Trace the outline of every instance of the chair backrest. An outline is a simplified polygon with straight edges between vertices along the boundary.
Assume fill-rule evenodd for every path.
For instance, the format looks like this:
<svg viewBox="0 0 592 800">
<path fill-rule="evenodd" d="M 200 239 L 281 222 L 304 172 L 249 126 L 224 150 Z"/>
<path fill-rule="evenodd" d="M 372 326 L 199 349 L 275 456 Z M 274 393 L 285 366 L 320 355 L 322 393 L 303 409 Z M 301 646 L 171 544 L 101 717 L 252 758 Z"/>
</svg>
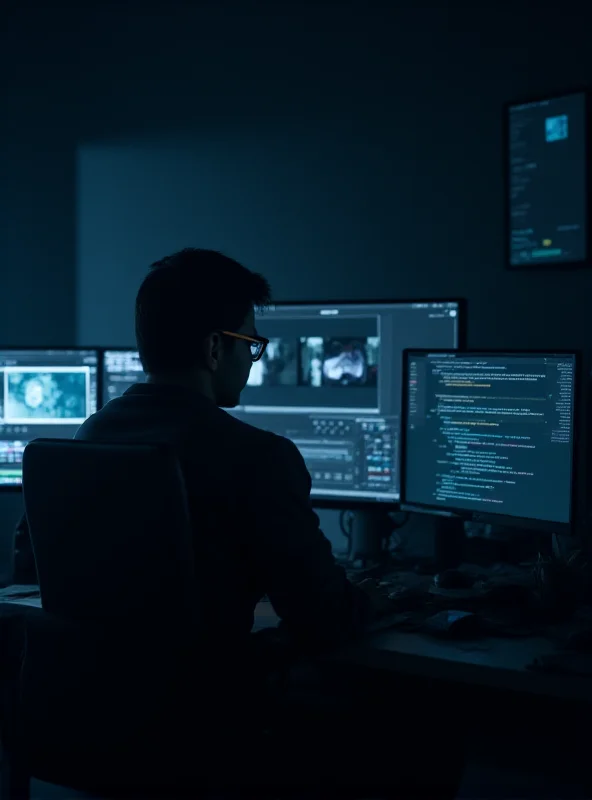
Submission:
<svg viewBox="0 0 592 800">
<path fill-rule="evenodd" d="M 183 478 L 178 461 L 166 446 L 95 443 L 77 440 L 36 439 L 25 448 L 23 459 L 23 494 L 44 609 L 65 619 L 125 624 L 143 619 L 155 626 L 160 623 L 166 626 L 171 619 L 181 624 L 196 624 L 198 615 L 192 533 Z"/>
</svg>

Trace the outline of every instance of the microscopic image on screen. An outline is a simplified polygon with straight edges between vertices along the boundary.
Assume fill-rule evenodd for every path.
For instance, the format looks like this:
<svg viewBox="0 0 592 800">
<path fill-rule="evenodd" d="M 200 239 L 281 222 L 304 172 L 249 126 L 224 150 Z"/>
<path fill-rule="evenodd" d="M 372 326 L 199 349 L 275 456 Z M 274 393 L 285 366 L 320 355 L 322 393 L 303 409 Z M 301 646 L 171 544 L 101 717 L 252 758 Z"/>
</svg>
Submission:
<svg viewBox="0 0 592 800">
<path fill-rule="evenodd" d="M 313 387 L 329 386 L 342 387 L 376 387 L 378 371 L 379 337 L 341 337 L 337 338 L 303 337 L 301 341 L 301 384 Z"/>
<path fill-rule="evenodd" d="M 568 124 L 568 115 L 559 115 L 561 116 L 548 117 L 545 121 L 545 138 L 547 142 L 551 142 L 560 141 L 568 138 L 569 125 Z"/>
<path fill-rule="evenodd" d="M 324 339 L 321 337 L 301 337 L 300 341 L 301 351 L 300 384 L 305 386 L 318 387 L 322 386 L 322 370 L 324 351 Z"/>
<path fill-rule="evenodd" d="M 5 383 L 5 419 L 7 421 L 16 420 L 84 419 L 87 415 L 87 394 L 86 383 L 87 377 L 85 371 L 21 371 L 17 370 L 7 372 Z"/>
<path fill-rule="evenodd" d="M 4 372 L 0 370 L 0 420 L 4 419 Z"/>
<path fill-rule="evenodd" d="M 262 358 L 252 365 L 247 385 L 253 387 L 296 386 L 298 382 L 297 348 L 298 344 L 295 340 L 271 338 Z"/>
</svg>

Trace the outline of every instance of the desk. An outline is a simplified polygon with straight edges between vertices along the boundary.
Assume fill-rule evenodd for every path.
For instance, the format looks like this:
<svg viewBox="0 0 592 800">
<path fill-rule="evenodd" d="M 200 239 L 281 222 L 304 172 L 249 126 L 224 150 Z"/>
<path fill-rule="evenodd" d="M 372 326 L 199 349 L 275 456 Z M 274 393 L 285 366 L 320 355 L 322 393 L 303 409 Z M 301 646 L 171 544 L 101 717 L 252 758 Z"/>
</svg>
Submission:
<svg viewBox="0 0 592 800">
<path fill-rule="evenodd" d="M 343 661 L 370 669 L 378 669 L 411 676 L 470 685 L 482 688 L 516 692 L 588 703 L 592 703 L 592 678 L 539 672 L 528 669 L 535 659 L 556 651 L 556 643 L 544 637 L 514 638 L 485 638 L 464 642 L 439 640 L 420 633 L 388 630 L 367 636 L 363 641 L 350 645 L 331 655 L 328 659 Z M 257 605 L 255 630 L 275 626 L 279 621 L 270 603 L 264 602 Z"/>
<path fill-rule="evenodd" d="M 527 668 L 536 658 L 556 651 L 556 643 L 543 637 L 515 638 L 486 638 L 462 642 L 438 640 L 420 633 L 387 630 L 366 636 L 363 641 L 349 645 L 324 659 L 410 676 L 467 685 L 479 688 L 523 693 L 555 698 L 559 700 L 592 703 L 592 678 L 533 671 Z M 280 621 L 269 602 L 262 602 L 257 607 L 253 631 L 276 626 Z M 34 597 L 3 601 L 40 608 L 40 598 Z"/>
<path fill-rule="evenodd" d="M 364 683 L 381 690 L 387 683 L 401 693 L 404 703 L 408 686 L 413 683 L 440 684 L 446 696 L 455 695 L 459 715 L 468 716 L 467 757 L 479 776 L 482 769 L 496 776 L 500 767 L 542 775 L 547 785 L 562 786 L 567 776 L 571 783 L 587 787 L 587 765 L 589 758 L 586 738 L 576 734 L 588 725 L 589 705 L 592 700 L 592 679 L 535 672 L 527 668 L 535 658 L 556 651 L 556 643 L 543 637 L 517 639 L 485 638 L 481 640 L 462 642 L 441 641 L 421 634 L 386 629 L 324 658 L 330 672 L 360 668 Z M 275 626 L 279 621 L 270 603 L 264 601 L 256 608 L 255 631 Z M 426 719 L 426 731 L 438 732 L 438 722 L 432 719 L 432 705 L 423 703 L 423 689 L 420 689 L 420 701 L 411 705 L 411 714 Z M 0 596 L 1 603 L 40 607 L 39 597 L 21 598 L 9 601 Z M 405 719 L 405 707 L 396 700 L 387 716 L 395 722 Z M 501 796 L 520 796 L 520 787 L 508 794 L 502 778 L 497 777 Z M 483 796 L 483 778 L 478 778 L 476 791 L 470 796 Z M 444 727 L 444 735 L 453 735 L 452 731 Z M 586 790 L 576 796 L 590 796 Z M 381 694 L 378 708 L 383 709 Z M 564 796 L 559 790 L 555 796 Z"/>
</svg>

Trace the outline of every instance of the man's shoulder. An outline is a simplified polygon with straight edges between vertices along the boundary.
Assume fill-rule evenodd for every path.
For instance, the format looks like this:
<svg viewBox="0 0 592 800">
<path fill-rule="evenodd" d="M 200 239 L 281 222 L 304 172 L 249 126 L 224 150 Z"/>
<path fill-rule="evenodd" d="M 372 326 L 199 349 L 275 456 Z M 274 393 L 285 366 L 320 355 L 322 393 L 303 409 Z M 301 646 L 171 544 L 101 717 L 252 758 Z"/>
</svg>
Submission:
<svg viewBox="0 0 592 800">
<path fill-rule="evenodd" d="M 292 441 L 271 431 L 260 428 L 234 416 L 233 414 L 222 411 L 228 419 L 228 424 L 232 429 L 234 435 L 244 437 L 244 441 L 248 443 L 250 447 L 259 448 L 265 451 L 282 452 L 296 450 L 295 446 Z"/>
<path fill-rule="evenodd" d="M 310 479 L 303 457 L 294 442 L 286 437 L 257 427 L 228 413 L 231 438 L 233 443 L 234 463 L 264 485 L 268 492 L 278 497 L 284 497 L 287 490 L 304 495 L 310 493 Z"/>
<path fill-rule="evenodd" d="M 216 451 L 243 468 L 259 465 L 267 467 L 298 461 L 301 457 L 298 450 L 291 440 L 267 430 L 257 427 L 218 407 L 208 405 L 206 413 L 196 413 L 192 406 L 179 406 L 173 415 L 158 409 L 151 414 L 148 420 L 136 415 L 135 407 L 130 410 L 130 402 L 125 396 L 112 400 L 83 423 L 76 435 L 76 439 L 97 440 L 109 440 L 120 437 L 123 429 L 130 441 L 152 440 L 159 439 L 175 443 L 182 451 L 200 453 Z M 127 422 L 123 426 L 122 419 Z"/>
</svg>

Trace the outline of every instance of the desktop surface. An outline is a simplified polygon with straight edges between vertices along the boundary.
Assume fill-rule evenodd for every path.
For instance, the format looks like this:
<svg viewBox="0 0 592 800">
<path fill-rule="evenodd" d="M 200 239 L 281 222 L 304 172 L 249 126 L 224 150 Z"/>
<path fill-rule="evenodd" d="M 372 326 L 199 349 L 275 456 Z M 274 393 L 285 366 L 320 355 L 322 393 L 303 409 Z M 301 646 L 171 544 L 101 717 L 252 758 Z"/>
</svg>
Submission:
<svg viewBox="0 0 592 800">
<path fill-rule="evenodd" d="M 465 640 L 442 639 L 414 630 L 405 630 L 405 625 L 378 627 L 367 636 L 323 657 L 323 660 L 348 663 L 397 673 L 470 685 L 477 685 L 563 699 L 574 699 L 579 702 L 592 703 L 592 690 L 588 672 L 563 672 L 544 669 L 544 659 L 563 656 L 559 641 L 563 638 L 557 631 L 547 633 L 543 630 L 532 635 L 518 636 L 488 636 Z M 18 614 L 18 606 L 41 610 L 41 599 L 26 592 L 11 591 L 12 587 L 0 591 L 0 617 Z M 269 602 L 263 601 L 257 606 L 253 633 L 278 626 L 279 619 Z M 35 587 L 13 587 L 17 589 L 27 589 Z"/>
<path fill-rule="evenodd" d="M 562 532 L 569 532 L 573 514 L 573 489 L 576 354 L 415 352 L 406 352 L 405 367 L 403 456 L 403 504 L 428 510 L 466 514 L 476 519 L 512 519 L 515 525 Z"/>
<path fill-rule="evenodd" d="M 513 268 L 563 263 L 583 263 L 588 256 L 587 163 L 587 96 L 584 91 L 533 102 L 511 105 L 506 109 L 507 187 L 507 239 L 508 265 Z"/>
<path fill-rule="evenodd" d="M 22 479 L 22 454 L 28 442 L 35 438 L 46 437 L 72 438 L 85 419 L 97 410 L 98 351 L 91 349 L 15 349 L 0 349 L 0 486 L 19 486 Z"/>
<path fill-rule="evenodd" d="M 301 452 L 312 478 L 312 500 L 317 505 L 361 505 L 372 503 L 396 504 L 399 499 L 399 442 L 402 354 L 406 347 L 457 347 L 463 340 L 464 306 L 460 301 L 282 304 L 256 317 L 257 331 L 271 340 L 263 358 L 254 364 L 239 406 L 230 412 L 242 420 L 291 439 Z"/>
</svg>

